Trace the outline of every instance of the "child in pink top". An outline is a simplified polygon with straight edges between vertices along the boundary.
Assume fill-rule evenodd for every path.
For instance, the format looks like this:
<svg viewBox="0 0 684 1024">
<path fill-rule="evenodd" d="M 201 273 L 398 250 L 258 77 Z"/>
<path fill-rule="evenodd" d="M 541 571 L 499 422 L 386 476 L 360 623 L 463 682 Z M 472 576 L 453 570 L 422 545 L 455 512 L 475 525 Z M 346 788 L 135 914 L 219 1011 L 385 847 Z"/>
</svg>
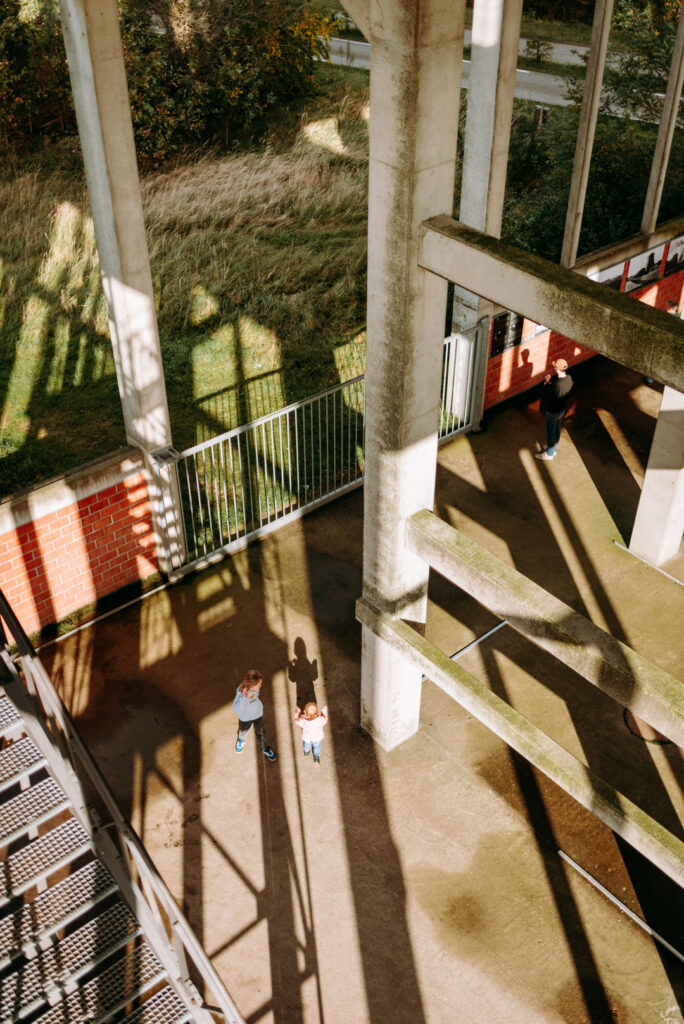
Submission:
<svg viewBox="0 0 684 1024">
<path fill-rule="evenodd" d="M 313 747 L 313 764 L 320 764 L 320 749 L 324 728 L 328 721 L 328 713 L 327 706 L 319 710 L 316 702 L 310 702 L 305 705 L 303 713 L 299 707 L 295 707 L 294 718 L 302 730 L 304 755 L 308 756 Z"/>
</svg>

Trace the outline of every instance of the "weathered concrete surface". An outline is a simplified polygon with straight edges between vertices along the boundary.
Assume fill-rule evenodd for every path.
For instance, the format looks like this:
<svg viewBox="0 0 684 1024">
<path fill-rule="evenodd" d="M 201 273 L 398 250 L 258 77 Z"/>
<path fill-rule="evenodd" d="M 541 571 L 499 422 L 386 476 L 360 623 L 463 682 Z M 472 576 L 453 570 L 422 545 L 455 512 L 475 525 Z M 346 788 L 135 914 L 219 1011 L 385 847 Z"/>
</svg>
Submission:
<svg viewBox="0 0 684 1024">
<path fill-rule="evenodd" d="M 434 487 L 447 282 L 419 270 L 417 260 L 420 223 L 430 210 L 452 211 L 465 3 L 446 0 L 413 0 L 394 7 L 371 0 L 370 14 L 373 61 L 370 89 L 372 113 L 369 144 L 367 339 L 365 398 L 365 465 L 363 591 L 376 605 L 394 615 L 404 615 L 420 623 L 425 621 L 428 568 L 404 547 L 404 525 L 409 514 L 431 503 Z M 361 724 L 387 751 L 412 735 L 419 728 L 419 673 L 369 631 L 363 630 Z"/>
<path fill-rule="evenodd" d="M 684 530 L 684 394 L 671 388 L 664 388 L 658 421 L 654 435 L 641 497 L 630 542 L 630 550 L 657 566 L 666 562 L 679 551 Z"/>
<path fill-rule="evenodd" d="M 431 217 L 423 226 L 419 257 L 420 266 L 453 281 L 477 295 L 484 296 L 506 309 L 511 309 L 600 353 L 617 359 L 624 365 L 684 392 L 684 325 L 679 319 L 567 270 L 461 224 L 444 215 Z"/>
<path fill-rule="evenodd" d="M 257 1024 L 417 1024 L 483 1024 L 565 1024 L 682 1022 L 684 969 L 558 857 L 560 847 L 681 949 L 682 894 L 652 874 L 628 848 L 430 683 L 424 684 L 419 733 L 386 754 L 359 729 L 359 632 L 353 605 L 361 590 L 361 493 L 356 493 L 277 533 L 260 545 L 45 651 L 90 745 L 175 895 L 179 898 L 246 1018 Z M 533 445 L 544 433 L 537 410 L 520 403 L 493 411 L 484 434 L 458 440 L 440 451 L 436 506 L 441 516 L 670 673 L 683 675 L 682 589 L 614 545 L 633 518 L 660 397 L 636 375 L 600 362 L 577 370 L 577 405 L 552 466 L 533 460 Z M 463 658 L 462 665 L 674 832 L 682 835 L 684 772 L 678 747 L 649 747 L 628 733 L 617 704 L 514 633 L 503 630 Z M 437 576 L 432 576 L 427 637 L 449 655 L 494 624 L 489 613 Z M 266 673 L 266 722 L 280 759 L 267 764 L 250 740 L 237 756 L 231 704 L 237 679 L 255 663 Z M 332 715 L 319 770 L 303 757 L 290 712 L 313 688 Z M 666 566 L 684 580 L 684 557 Z"/>
<path fill-rule="evenodd" d="M 116 0 L 60 0 L 62 26 L 100 262 L 118 384 L 128 442 L 149 452 L 172 444 L 143 213 Z"/>
</svg>

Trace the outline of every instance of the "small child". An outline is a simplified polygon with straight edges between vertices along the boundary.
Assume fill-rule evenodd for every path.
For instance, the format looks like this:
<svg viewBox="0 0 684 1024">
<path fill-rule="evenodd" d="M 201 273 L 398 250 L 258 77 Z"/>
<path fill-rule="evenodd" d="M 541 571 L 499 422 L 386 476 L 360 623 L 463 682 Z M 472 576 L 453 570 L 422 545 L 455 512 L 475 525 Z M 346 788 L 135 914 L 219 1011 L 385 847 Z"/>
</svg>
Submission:
<svg viewBox="0 0 684 1024">
<path fill-rule="evenodd" d="M 257 739 L 260 743 L 266 757 L 271 761 L 275 761 L 277 756 L 267 743 L 263 721 L 263 706 L 259 694 L 263 681 L 263 674 L 253 669 L 247 672 L 237 690 L 233 703 L 233 709 L 239 718 L 238 733 L 235 748 L 238 753 L 242 751 L 249 729 L 253 725 Z"/>
<path fill-rule="evenodd" d="M 299 707 L 295 707 L 294 718 L 302 730 L 304 756 L 308 756 L 313 746 L 313 760 L 316 765 L 320 764 L 320 749 L 324 728 L 328 721 L 328 710 L 326 705 L 320 712 L 315 702 L 310 702 L 305 705 L 303 713 Z"/>
</svg>

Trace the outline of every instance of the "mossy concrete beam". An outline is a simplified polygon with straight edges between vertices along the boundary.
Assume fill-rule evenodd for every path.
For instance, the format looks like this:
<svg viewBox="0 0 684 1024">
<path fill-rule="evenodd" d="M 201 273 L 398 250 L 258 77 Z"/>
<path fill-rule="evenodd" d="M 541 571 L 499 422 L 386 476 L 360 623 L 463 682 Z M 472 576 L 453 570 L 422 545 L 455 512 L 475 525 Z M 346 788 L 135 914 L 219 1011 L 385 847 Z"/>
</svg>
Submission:
<svg viewBox="0 0 684 1024">
<path fill-rule="evenodd" d="M 684 324 L 676 318 L 532 254 L 458 223 L 448 216 L 440 215 L 422 223 L 419 253 L 419 266 L 499 305 L 514 311 L 618 362 L 684 393 Z"/>
<path fill-rule="evenodd" d="M 430 679 L 476 718 L 636 849 L 678 884 L 684 886 L 684 843 L 528 720 L 404 622 L 388 617 L 362 597 L 356 603 L 356 618 L 369 630 L 408 659 Z"/>
<path fill-rule="evenodd" d="M 433 514 L 425 509 L 412 516 L 407 527 L 407 546 L 440 573 L 541 648 L 550 653 L 680 746 L 684 748 L 684 684 L 643 657 Z"/>
<path fill-rule="evenodd" d="M 362 32 L 366 39 L 370 39 L 370 25 L 371 21 L 370 14 L 370 0 L 343 0 L 341 5 L 360 31 Z"/>
</svg>

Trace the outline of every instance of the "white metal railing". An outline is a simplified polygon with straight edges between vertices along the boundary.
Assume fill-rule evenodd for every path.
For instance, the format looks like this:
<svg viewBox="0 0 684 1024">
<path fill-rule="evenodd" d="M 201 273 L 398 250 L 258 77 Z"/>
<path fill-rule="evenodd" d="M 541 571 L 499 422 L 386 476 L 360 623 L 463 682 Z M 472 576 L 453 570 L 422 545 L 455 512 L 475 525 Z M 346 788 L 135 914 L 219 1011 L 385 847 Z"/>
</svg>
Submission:
<svg viewBox="0 0 684 1024">
<path fill-rule="evenodd" d="M 170 576 L 197 567 L 362 484 L 364 468 L 364 429 L 365 375 L 360 375 L 299 402 L 216 436 L 180 452 L 167 448 L 154 453 L 152 461 L 163 535 L 163 561 Z M 440 442 L 472 426 L 477 397 L 478 369 L 488 331 L 488 320 L 472 330 L 445 338 L 441 393 L 441 411 L 438 431 Z"/>
<path fill-rule="evenodd" d="M 191 1011 L 193 1021 L 199 1024 L 212 1024 L 217 1014 L 225 1024 L 245 1024 L 243 1018 L 133 828 L 124 817 L 108 784 L 80 736 L 72 719 L 4 594 L 0 590 L 0 673 L 5 672 L 5 690 L 20 711 L 28 732 L 46 759 L 51 773 L 67 795 L 76 815 L 140 923 L 145 937 L 163 965 L 172 984 Z M 10 640 L 18 653 L 19 667 L 10 656 Z M 206 992 L 199 993 L 192 976 L 200 981 Z M 209 993 L 217 1005 L 207 1005 L 205 998 Z"/>
</svg>

